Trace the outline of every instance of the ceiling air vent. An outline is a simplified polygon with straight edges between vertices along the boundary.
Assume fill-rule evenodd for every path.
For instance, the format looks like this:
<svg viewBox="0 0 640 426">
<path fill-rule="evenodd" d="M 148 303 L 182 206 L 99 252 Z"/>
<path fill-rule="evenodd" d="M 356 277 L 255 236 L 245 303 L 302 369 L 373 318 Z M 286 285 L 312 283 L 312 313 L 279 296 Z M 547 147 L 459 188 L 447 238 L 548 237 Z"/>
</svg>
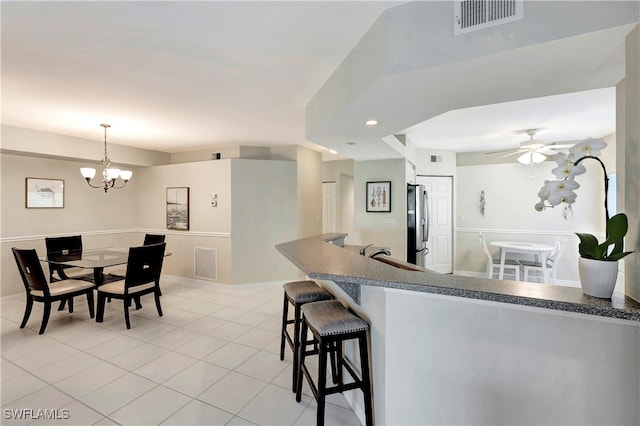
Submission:
<svg viewBox="0 0 640 426">
<path fill-rule="evenodd" d="M 454 0 L 454 35 L 462 34 L 523 19 L 523 0 Z"/>
</svg>

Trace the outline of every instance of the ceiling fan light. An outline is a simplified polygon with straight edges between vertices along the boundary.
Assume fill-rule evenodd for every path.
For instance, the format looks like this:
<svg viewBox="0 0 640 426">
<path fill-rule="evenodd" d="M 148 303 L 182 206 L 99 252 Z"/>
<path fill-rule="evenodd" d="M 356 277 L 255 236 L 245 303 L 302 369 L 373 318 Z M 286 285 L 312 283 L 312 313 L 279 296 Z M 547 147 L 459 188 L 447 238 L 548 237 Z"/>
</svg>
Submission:
<svg viewBox="0 0 640 426">
<path fill-rule="evenodd" d="M 546 156 L 545 155 L 538 152 L 533 152 L 531 156 L 533 163 L 538 164 L 543 162 L 546 160 Z"/>
<path fill-rule="evenodd" d="M 527 165 L 531 163 L 531 154 L 530 152 L 526 152 L 518 157 L 517 160 L 519 162 L 522 164 Z"/>
</svg>

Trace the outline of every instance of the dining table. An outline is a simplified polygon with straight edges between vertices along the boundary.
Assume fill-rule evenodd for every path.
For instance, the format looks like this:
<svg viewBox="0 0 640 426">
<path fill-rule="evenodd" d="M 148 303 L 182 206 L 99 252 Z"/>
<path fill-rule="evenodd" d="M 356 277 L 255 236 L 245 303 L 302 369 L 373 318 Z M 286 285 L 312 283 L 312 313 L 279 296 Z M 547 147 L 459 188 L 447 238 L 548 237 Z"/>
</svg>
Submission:
<svg viewBox="0 0 640 426">
<path fill-rule="evenodd" d="M 129 248 L 99 248 L 101 249 L 85 250 L 81 252 L 64 252 L 46 257 L 39 257 L 40 261 L 55 265 L 59 265 L 69 267 L 75 267 L 89 270 L 93 270 L 93 276 L 89 275 L 89 279 L 86 276 L 73 278 L 81 279 L 92 280 L 98 286 L 111 282 L 124 279 L 124 276 L 115 274 L 105 274 L 104 269 L 110 267 L 126 265 L 128 261 L 129 252 Z M 165 258 L 173 253 L 165 252 Z"/>
<path fill-rule="evenodd" d="M 508 253 L 528 254 L 532 254 L 536 256 L 541 265 L 543 274 L 542 273 L 544 283 L 547 279 L 546 262 L 546 258 L 553 249 L 553 245 L 522 241 L 494 241 L 489 244 L 500 249 L 500 260 L 499 279 L 503 279 L 504 275 L 504 268 L 507 256 Z"/>
</svg>

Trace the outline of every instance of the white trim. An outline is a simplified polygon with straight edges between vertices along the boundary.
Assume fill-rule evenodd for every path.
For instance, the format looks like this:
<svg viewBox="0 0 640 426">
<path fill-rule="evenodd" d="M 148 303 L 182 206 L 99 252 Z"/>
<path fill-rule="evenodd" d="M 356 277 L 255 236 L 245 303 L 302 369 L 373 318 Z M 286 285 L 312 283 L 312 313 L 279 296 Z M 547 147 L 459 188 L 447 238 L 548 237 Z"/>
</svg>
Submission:
<svg viewBox="0 0 640 426">
<path fill-rule="evenodd" d="M 515 229 L 498 229 L 476 228 L 463 228 L 455 227 L 453 232 L 464 233 L 477 233 L 481 232 L 485 234 L 504 234 L 515 235 L 513 234 L 522 235 L 540 235 L 563 236 L 575 236 L 575 233 L 571 231 L 553 231 L 537 230 Z M 604 236 L 604 233 L 596 233 L 593 235 L 600 236 Z"/>
<path fill-rule="evenodd" d="M 57 237 L 72 236 L 80 234 L 84 236 L 113 235 L 131 233 L 161 233 L 166 235 L 191 236 L 218 238 L 231 238 L 231 233 L 230 233 L 195 231 L 174 231 L 155 229 L 135 229 L 124 229 L 108 230 L 90 231 L 74 232 L 60 233 L 41 235 L 28 235 L 9 237 L 4 237 L 0 238 L 0 243 L 8 243 L 24 241 L 42 240 L 46 237 Z"/>
</svg>

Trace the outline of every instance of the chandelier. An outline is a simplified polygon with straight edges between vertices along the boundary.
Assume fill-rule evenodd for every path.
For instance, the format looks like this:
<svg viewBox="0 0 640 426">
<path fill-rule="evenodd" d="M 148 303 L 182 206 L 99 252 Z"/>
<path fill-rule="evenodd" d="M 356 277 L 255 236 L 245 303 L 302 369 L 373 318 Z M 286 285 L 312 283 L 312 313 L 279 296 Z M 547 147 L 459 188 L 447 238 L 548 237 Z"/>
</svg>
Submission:
<svg viewBox="0 0 640 426">
<path fill-rule="evenodd" d="M 103 188 L 105 193 L 111 188 L 116 189 L 123 188 L 132 177 L 133 172 L 128 170 L 122 170 L 115 168 L 111 168 L 111 162 L 107 153 L 107 129 L 112 126 L 108 124 L 100 124 L 100 126 L 104 128 L 104 158 L 99 163 L 103 166 L 102 181 L 100 185 L 94 185 L 90 182 L 96 174 L 96 169 L 92 168 L 81 168 L 80 170 L 82 175 L 86 180 L 88 185 L 94 188 Z M 115 186 L 118 177 L 120 177 L 123 182 L 123 184 L 119 186 Z"/>
</svg>

